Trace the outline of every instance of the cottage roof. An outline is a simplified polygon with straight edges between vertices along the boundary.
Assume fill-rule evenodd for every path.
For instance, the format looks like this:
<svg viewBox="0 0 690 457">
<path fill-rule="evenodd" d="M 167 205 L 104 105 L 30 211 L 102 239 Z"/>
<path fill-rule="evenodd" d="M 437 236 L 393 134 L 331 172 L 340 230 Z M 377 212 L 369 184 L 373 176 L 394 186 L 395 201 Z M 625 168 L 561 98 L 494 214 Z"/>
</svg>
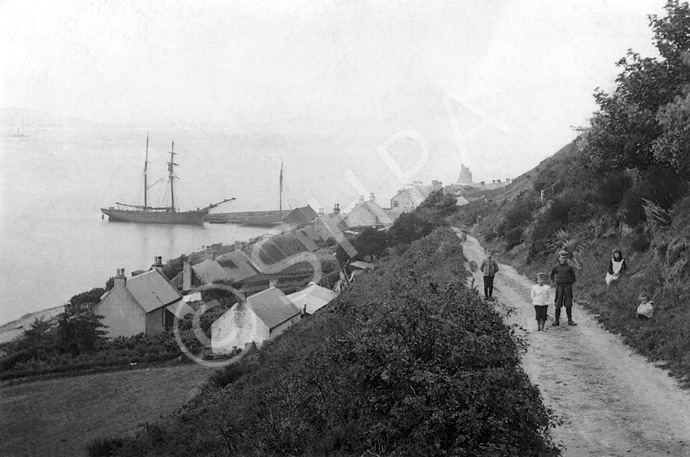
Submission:
<svg viewBox="0 0 690 457">
<path fill-rule="evenodd" d="M 375 225 L 390 225 L 392 222 L 384 210 L 374 201 L 370 200 L 357 205 L 347 216 L 347 223 L 350 228 Z"/>
<path fill-rule="evenodd" d="M 391 200 L 395 200 L 397 196 L 403 195 L 408 197 L 412 199 L 415 205 L 419 205 L 428 197 L 430 192 L 422 186 L 416 185 L 411 187 L 399 190 L 395 197 Z"/>
<path fill-rule="evenodd" d="M 469 202 L 466 198 L 462 196 L 458 196 L 456 199 L 456 204 L 459 206 L 463 206 L 469 204 Z"/>
<path fill-rule="evenodd" d="M 322 241 L 322 238 L 316 230 L 311 226 L 307 226 L 299 230 L 302 232 L 315 242 Z"/>
<path fill-rule="evenodd" d="M 287 295 L 287 297 L 300 309 L 306 305 L 306 310 L 310 315 L 324 306 L 337 297 L 337 294 L 331 290 L 320 286 L 312 282 L 308 287 L 294 293 Z"/>
<path fill-rule="evenodd" d="M 173 314 L 179 319 L 183 319 L 186 315 L 190 314 L 194 315 L 194 310 L 188 303 L 184 302 L 179 302 L 166 306 L 166 310 Z"/>
<path fill-rule="evenodd" d="M 292 224 L 304 222 L 310 222 L 318 216 L 316 212 L 308 205 L 307 206 L 295 209 L 283 218 L 283 222 L 288 224 Z"/>
<path fill-rule="evenodd" d="M 215 259 L 219 262 L 219 264 L 225 268 L 232 281 L 240 281 L 255 275 L 257 274 L 257 270 L 252 265 L 249 257 L 243 250 L 235 250 L 235 251 L 219 256 Z"/>
<path fill-rule="evenodd" d="M 175 287 L 158 271 L 154 269 L 136 276 L 128 279 L 125 286 L 142 308 L 146 314 L 163 306 L 167 306 L 181 299 L 181 295 Z"/>
<path fill-rule="evenodd" d="M 308 251 L 313 252 L 318 250 L 318 246 L 313 239 L 308 236 L 303 230 L 297 230 L 294 234 L 297 239 L 303 244 Z"/>
<path fill-rule="evenodd" d="M 279 263 L 287 258 L 302 252 L 306 252 L 307 248 L 301 243 L 295 235 L 289 233 L 281 235 L 256 243 L 251 250 L 251 263 L 261 272 L 267 272 L 271 266 Z"/>
<path fill-rule="evenodd" d="M 232 279 L 226 269 L 221 266 L 217 260 L 207 259 L 191 267 L 194 272 L 201 281 L 205 284 L 210 284 L 214 282 Z"/>
<path fill-rule="evenodd" d="M 301 312 L 278 288 L 272 287 L 247 298 L 247 306 L 271 329 L 297 315 Z"/>
</svg>

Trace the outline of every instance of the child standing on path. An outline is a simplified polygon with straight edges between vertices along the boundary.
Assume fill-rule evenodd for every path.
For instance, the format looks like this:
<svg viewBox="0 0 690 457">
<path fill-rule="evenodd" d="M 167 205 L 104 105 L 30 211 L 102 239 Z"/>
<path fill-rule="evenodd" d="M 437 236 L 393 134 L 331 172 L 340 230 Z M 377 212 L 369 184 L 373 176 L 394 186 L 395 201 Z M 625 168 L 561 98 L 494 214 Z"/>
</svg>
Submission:
<svg viewBox="0 0 690 457">
<path fill-rule="evenodd" d="M 547 317 L 547 311 L 551 289 L 551 287 L 545 283 L 546 279 L 546 274 L 541 272 L 537 274 L 537 284 L 533 285 L 530 293 L 533 305 L 534 305 L 538 327 L 538 331 L 543 331 Z"/>
<path fill-rule="evenodd" d="M 481 262 L 480 269 L 483 274 L 484 288 L 485 299 L 492 299 L 493 289 L 493 283 L 494 277 L 499 268 L 497 263 L 492 257 L 492 251 L 488 249 L 487 253 L 487 257 Z"/>
<path fill-rule="evenodd" d="M 573 267 L 567 263 L 568 254 L 566 250 L 562 250 L 558 253 L 559 263 L 554 266 L 550 274 L 550 281 L 556 285 L 555 308 L 555 318 L 552 325 L 557 327 L 560 323 L 561 308 L 565 306 L 569 325 L 573 326 L 577 325 L 572 319 L 572 305 L 573 297 L 572 286 L 576 279 Z"/>
</svg>

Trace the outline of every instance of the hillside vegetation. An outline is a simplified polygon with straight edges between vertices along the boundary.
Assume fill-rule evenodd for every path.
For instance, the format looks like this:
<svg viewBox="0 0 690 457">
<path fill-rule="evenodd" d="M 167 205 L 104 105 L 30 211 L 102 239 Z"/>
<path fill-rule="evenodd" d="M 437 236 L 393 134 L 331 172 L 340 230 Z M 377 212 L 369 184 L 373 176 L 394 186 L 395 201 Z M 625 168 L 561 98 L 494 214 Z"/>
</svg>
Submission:
<svg viewBox="0 0 690 457">
<path fill-rule="evenodd" d="M 576 270 L 575 299 L 595 313 L 607 328 L 621 335 L 626 342 L 653 360 L 663 361 L 680 380 L 687 383 L 690 375 L 690 341 L 687 331 L 690 326 L 690 310 L 688 306 L 690 266 L 690 203 L 688 172 L 690 166 L 690 12 L 688 5 L 672 1 L 666 7 L 667 17 L 649 17 L 660 57 L 644 58 L 632 51 L 617 64 L 622 68 L 614 93 L 609 94 L 599 91 L 594 95 L 600 108 L 580 137 L 516 181 L 522 190 L 508 199 L 491 195 L 460 210 L 454 221 L 473 227 L 483 243 L 499 251 L 500 260 L 511 263 L 532 277 L 538 271 L 549 272 L 560 249 L 566 249 Z M 613 248 L 622 248 L 629 269 L 622 279 L 607 288 L 604 278 Z M 637 295 L 642 291 L 648 292 L 654 301 L 655 317 L 649 321 L 636 320 Z"/>
<path fill-rule="evenodd" d="M 479 299 L 476 292 L 467 288 L 461 242 L 451 229 L 443 226 L 411 244 L 404 252 L 378 263 L 376 269 L 361 277 L 326 308 L 254 353 L 216 373 L 203 393 L 185 406 L 177 416 L 149 428 L 135 439 L 98 440 L 90 448 L 91 455 L 244 455 L 341 455 L 438 456 L 557 455 L 548 433 L 557 420 L 542 402 L 540 394 L 519 365 L 520 344 L 498 314 Z"/>
</svg>

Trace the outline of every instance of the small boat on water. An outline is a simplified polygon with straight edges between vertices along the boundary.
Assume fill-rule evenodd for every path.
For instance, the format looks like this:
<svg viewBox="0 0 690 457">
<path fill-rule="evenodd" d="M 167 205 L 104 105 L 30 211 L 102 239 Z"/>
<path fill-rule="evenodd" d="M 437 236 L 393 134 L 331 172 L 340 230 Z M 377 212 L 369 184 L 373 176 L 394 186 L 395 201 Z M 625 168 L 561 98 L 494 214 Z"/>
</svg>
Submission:
<svg viewBox="0 0 690 457">
<path fill-rule="evenodd" d="M 144 167 L 144 205 L 125 204 L 116 202 L 117 207 L 101 208 L 102 213 L 108 216 L 110 221 L 134 222 L 143 223 L 203 225 L 204 219 L 208 214 L 210 210 L 226 202 L 234 200 L 235 198 L 226 199 L 218 203 L 212 204 L 200 209 L 185 211 L 181 211 L 176 207 L 174 182 L 177 178 L 174 173 L 174 167 L 178 166 L 174 161 L 174 141 L 172 145 L 168 167 L 171 202 L 170 206 L 158 207 L 149 206 L 148 195 L 149 186 L 147 181 L 148 163 L 148 137 L 147 135 L 146 150 L 146 157 Z"/>
</svg>

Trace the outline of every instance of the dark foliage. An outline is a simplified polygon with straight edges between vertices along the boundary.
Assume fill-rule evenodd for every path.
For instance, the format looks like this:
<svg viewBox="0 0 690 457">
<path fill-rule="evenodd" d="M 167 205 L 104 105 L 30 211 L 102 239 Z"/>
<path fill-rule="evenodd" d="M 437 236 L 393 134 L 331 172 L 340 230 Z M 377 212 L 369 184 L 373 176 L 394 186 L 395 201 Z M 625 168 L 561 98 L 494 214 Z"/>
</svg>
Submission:
<svg viewBox="0 0 690 457">
<path fill-rule="evenodd" d="M 554 421 L 551 411 L 543 406 L 538 389 L 531 384 L 519 364 L 519 350 L 510 331 L 495 312 L 463 285 L 466 273 L 462 269 L 463 258 L 459 239 L 447 228 L 411 245 L 402 257 L 389 260 L 359 280 L 328 307 L 330 311 L 313 316 L 251 356 L 219 373 L 215 388 L 210 387 L 174 419 L 149 429 L 137 439 L 127 439 L 122 447 L 111 454 L 116 456 L 133 455 L 326 455 L 437 456 L 552 455 L 556 452 L 547 434 Z"/>
<path fill-rule="evenodd" d="M 621 203 L 619 212 L 623 221 L 631 227 L 635 227 L 646 221 L 646 215 L 643 207 L 644 199 L 657 204 L 664 209 L 669 209 L 686 191 L 686 186 L 681 176 L 674 171 L 667 168 L 653 167 L 641 174 L 641 178 L 626 192 Z"/>
<path fill-rule="evenodd" d="M 78 306 L 72 305 L 65 306 L 65 311 L 58 316 L 58 322 L 56 332 L 60 352 L 68 352 L 75 356 L 84 353 L 95 351 L 98 343 L 102 340 L 106 332 L 102 329 L 106 327 L 100 322 L 101 316 L 95 314 L 90 307 Z"/>
<path fill-rule="evenodd" d="M 390 246 L 403 245 L 408 245 L 414 241 L 422 238 L 430 233 L 434 229 L 435 225 L 428 211 L 420 211 L 416 210 L 409 213 L 404 213 L 396 219 L 395 223 L 391 227 L 388 232 L 388 238 Z"/>
<path fill-rule="evenodd" d="M 378 258 L 386 252 L 387 246 L 387 237 L 385 232 L 372 228 L 367 228 L 362 232 L 360 233 L 353 243 L 353 247 L 357 250 L 358 254 L 365 258 L 369 257 L 371 259 Z"/>
<path fill-rule="evenodd" d="M 78 294 L 69 299 L 69 303 L 74 307 L 78 308 L 95 304 L 99 302 L 101 296 L 105 293 L 106 289 L 102 288 L 94 288 L 89 291 Z"/>
<path fill-rule="evenodd" d="M 439 189 L 431 192 L 427 198 L 419 205 L 418 209 L 423 212 L 423 211 L 428 210 L 438 218 L 444 218 L 456 212 L 458 208 L 456 199 L 453 195 L 445 194 L 444 191 Z"/>
<path fill-rule="evenodd" d="M 124 442 L 122 438 L 97 438 L 90 443 L 87 447 L 87 452 L 90 457 L 107 457 L 111 455 L 116 450 L 122 447 Z"/>
<path fill-rule="evenodd" d="M 687 3 L 671 0 L 665 7 L 667 15 L 662 18 L 651 16 L 650 24 L 654 32 L 655 43 L 661 57 L 655 58 L 644 58 L 631 50 L 616 64 L 623 70 L 617 78 L 615 90 L 611 95 L 599 90 L 595 95 L 599 110 L 592 119 L 590 129 L 585 133 L 581 146 L 590 168 L 597 170 L 622 170 L 626 168 L 644 168 L 656 165 L 667 165 L 685 170 L 687 160 L 677 154 L 678 150 L 674 137 L 686 116 L 683 101 L 678 99 L 690 81 L 690 75 L 686 63 L 690 40 L 690 10 Z M 674 100 L 679 106 L 673 106 Z"/>
<path fill-rule="evenodd" d="M 621 202 L 625 194 L 632 187 L 632 181 L 630 175 L 624 171 L 614 171 L 603 173 L 597 177 L 595 191 L 591 194 L 594 196 L 593 200 L 598 204 L 605 208 L 609 208 L 615 206 Z"/>
</svg>

